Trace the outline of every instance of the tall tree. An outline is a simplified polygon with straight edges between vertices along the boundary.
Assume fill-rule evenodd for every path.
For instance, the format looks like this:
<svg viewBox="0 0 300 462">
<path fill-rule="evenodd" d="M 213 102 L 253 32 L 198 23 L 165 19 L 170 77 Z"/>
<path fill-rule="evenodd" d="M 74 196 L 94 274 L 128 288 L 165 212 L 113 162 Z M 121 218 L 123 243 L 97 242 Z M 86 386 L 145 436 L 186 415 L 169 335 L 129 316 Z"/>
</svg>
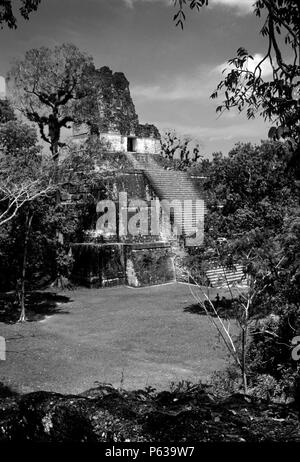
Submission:
<svg viewBox="0 0 300 462">
<path fill-rule="evenodd" d="M 0 148 L 1 152 L 0 161 L 0 238 L 2 242 L 1 255 L 1 263 L 0 267 L 2 284 L 7 278 L 6 270 L 11 264 L 7 265 L 9 258 L 5 258 L 8 247 L 13 247 L 13 270 L 11 283 L 18 293 L 21 311 L 20 321 L 25 321 L 25 283 L 27 275 L 28 257 L 28 247 L 30 239 L 31 228 L 37 202 L 54 194 L 54 189 L 51 179 L 52 162 L 50 164 L 41 155 L 41 148 L 38 144 L 37 135 L 33 128 L 17 120 L 11 115 L 10 120 L 0 124 Z M 16 241 L 12 237 L 19 231 Z M 19 242 L 23 242 L 20 248 Z"/>
<path fill-rule="evenodd" d="M 0 124 L 0 149 L 1 153 L 0 162 L 0 227 L 12 220 L 20 211 L 23 207 L 32 202 L 39 197 L 48 194 L 53 188 L 51 184 L 51 177 L 48 176 L 45 167 L 46 161 L 42 161 L 40 154 L 40 146 L 37 145 L 37 136 L 35 130 L 23 123 L 16 120 L 10 120 L 9 122 Z"/>
<path fill-rule="evenodd" d="M 37 123 L 42 139 L 49 144 L 53 159 L 57 162 L 59 155 L 59 148 L 65 145 L 62 139 L 62 129 L 70 127 L 69 123 L 76 120 L 75 102 L 78 112 L 78 102 L 88 101 L 93 89 L 92 80 L 94 68 L 91 58 L 82 52 L 75 46 L 71 44 L 64 44 L 53 49 L 46 48 L 34 49 L 27 52 L 24 59 L 16 62 L 9 73 L 8 80 L 16 107 L 32 122 Z"/>
</svg>

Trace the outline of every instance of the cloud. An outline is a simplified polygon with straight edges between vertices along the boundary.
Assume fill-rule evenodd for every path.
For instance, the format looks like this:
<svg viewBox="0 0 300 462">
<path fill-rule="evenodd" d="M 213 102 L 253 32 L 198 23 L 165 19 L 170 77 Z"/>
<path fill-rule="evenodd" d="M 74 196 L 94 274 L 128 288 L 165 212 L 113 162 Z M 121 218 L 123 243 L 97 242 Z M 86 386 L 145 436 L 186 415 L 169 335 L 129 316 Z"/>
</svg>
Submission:
<svg viewBox="0 0 300 462">
<path fill-rule="evenodd" d="M 209 7 L 213 8 L 220 5 L 224 7 L 233 8 L 237 11 L 238 14 L 247 14 L 253 11 L 253 6 L 254 0 L 210 0 Z M 174 0 L 123 0 L 129 8 L 133 8 L 135 4 L 140 3 L 161 3 L 167 6 L 174 6 Z"/>
<path fill-rule="evenodd" d="M 172 124 L 165 122 L 161 122 L 156 125 L 163 131 L 171 127 L 181 134 L 185 133 L 202 140 L 205 142 L 209 142 L 227 140 L 235 140 L 241 138 L 256 138 L 261 127 L 259 121 L 252 121 L 252 123 L 246 122 L 239 123 L 222 126 L 217 124 L 216 123 L 210 126 L 192 126 L 173 122 Z"/>
<path fill-rule="evenodd" d="M 189 101 L 196 101 L 202 98 L 207 98 L 214 87 L 208 89 L 205 79 L 206 71 L 198 69 L 191 75 L 184 75 L 168 78 L 160 78 L 160 84 L 140 85 L 134 85 L 131 90 L 133 97 L 142 101 L 178 101 L 182 100 Z"/>
<path fill-rule="evenodd" d="M 134 4 L 134 0 L 124 0 L 125 4 L 130 8 L 133 8 Z"/>
<path fill-rule="evenodd" d="M 219 6 L 220 5 L 225 7 L 232 8 L 236 9 L 237 13 L 240 14 L 247 14 L 253 12 L 253 8 L 254 0 L 211 0 L 211 7 Z"/>
<path fill-rule="evenodd" d="M 163 86 L 157 85 L 137 85 L 132 88 L 132 93 L 134 97 L 141 100 L 164 101 L 193 100 L 204 97 L 203 91 L 197 86 L 189 87 L 185 86 L 183 82 L 178 81 L 174 86 L 167 88 L 163 88 Z"/>
<path fill-rule="evenodd" d="M 133 97 L 141 101 L 178 101 L 182 100 L 195 102 L 203 98 L 208 99 L 211 94 L 217 86 L 221 78 L 220 74 L 226 69 L 229 71 L 234 67 L 225 62 L 212 68 L 205 66 L 199 67 L 191 74 L 184 75 L 167 78 L 160 78 L 159 83 L 146 85 L 142 84 L 133 86 L 131 90 Z M 248 65 L 248 69 L 253 72 L 255 68 L 260 62 L 264 56 L 260 53 L 253 54 L 253 60 L 249 58 Z M 267 59 L 261 66 L 262 70 L 262 76 L 265 80 L 272 75 L 272 68 L 270 63 Z M 207 75 L 211 76 L 207 79 Z"/>
<path fill-rule="evenodd" d="M 247 66 L 249 71 L 254 71 L 256 67 L 261 61 L 263 59 L 263 55 L 261 53 L 257 53 L 253 55 L 253 60 L 251 59 L 248 60 L 248 66 Z M 272 67 L 268 59 L 263 62 L 261 66 L 262 72 L 262 77 L 265 78 L 271 76 L 273 72 Z M 227 62 L 223 62 L 223 63 L 215 67 L 213 70 L 214 73 L 221 73 L 225 70 L 223 69 L 227 69 L 229 70 L 234 68 L 235 67 L 229 65 Z"/>
<path fill-rule="evenodd" d="M 135 3 L 157 3 L 159 2 L 164 4 L 168 6 L 172 5 L 173 4 L 173 0 L 123 0 L 125 3 L 129 8 L 133 8 Z"/>
</svg>

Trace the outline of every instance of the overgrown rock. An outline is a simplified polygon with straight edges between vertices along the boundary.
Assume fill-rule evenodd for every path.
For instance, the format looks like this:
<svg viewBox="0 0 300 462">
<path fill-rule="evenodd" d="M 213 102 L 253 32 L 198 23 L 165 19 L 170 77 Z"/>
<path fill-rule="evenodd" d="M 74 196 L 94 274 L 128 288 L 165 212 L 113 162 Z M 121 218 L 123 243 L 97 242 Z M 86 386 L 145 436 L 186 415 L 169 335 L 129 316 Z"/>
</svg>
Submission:
<svg viewBox="0 0 300 462">
<path fill-rule="evenodd" d="M 7 440 L 57 442 L 114 442 L 131 441 L 135 442 L 160 441 L 179 442 L 190 441 L 207 442 L 226 441 L 241 442 L 300 441 L 300 427 L 297 409 L 291 404 L 287 405 L 268 402 L 237 394 L 222 400 L 218 400 L 202 387 L 193 386 L 185 390 L 176 390 L 157 393 L 153 389 L 132 391 L 118 390 L 108 385 L 101 385 L 79 395 L 64 395 L 47 392 L 37 392 L 24 395 L 7 396 L 0 398 L 0 441 Z"/>
</svg>

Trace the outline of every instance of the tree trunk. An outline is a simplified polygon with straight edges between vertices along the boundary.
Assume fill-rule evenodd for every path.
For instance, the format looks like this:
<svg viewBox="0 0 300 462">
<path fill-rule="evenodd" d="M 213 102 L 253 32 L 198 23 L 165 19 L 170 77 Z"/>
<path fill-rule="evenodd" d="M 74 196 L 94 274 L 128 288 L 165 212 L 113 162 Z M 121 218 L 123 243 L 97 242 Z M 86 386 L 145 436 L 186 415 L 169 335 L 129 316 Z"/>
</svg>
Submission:
<svg viewBox="0 0 300 462">
<path fill-rule="evenodd" d="M 29 238 L 31 227 L 33 216 L 34 215 L 29 213 L 28 211 L 26 215 L 25 230 L 24 249 L 22 267 L 21 279 L 20 300 L 21 312 L 18 323 L 19 322 L 25 322 L 26 320 L 25 301 L 25 284 L 26 274 L 27 262 L 28 246 Z"/>
<path fill-rule="evenodd" d="M 56 238 L 55 239 L 55 250 L 56 270 L 55 279 L 51 286 L 60 289 L 64 289 L 65 287 L 64 281 L 57 264 L 59 257 L 59 249 L 60 245 L 63 245 L 64 239 L 63 234 L 56 228 L 55 233 Z M 58 185 L 59 179 L 58 167 L 59 153 L 59 137 L 55 136 L 50 140 L 52 141 L 51 148 L 52 155 L 55 166 L 55 171 L 54 175 L 55 181 Z M 56 209 L 60 205 L 61 199 L 60 191 L 61 190 L 57 189 L 55 197 L 55 201 Z"/>
<path fill-rule="evenodd" d="M 59 158 L 59 146 L 57 141 L 53 141 L 50 148 L 52 155 L 53 160 L 57 163 Z"/>
<path fill-rule="evenodd" d="M 248 321 L 246 318 L 246 323 L 242 330 L 242 359 L 241 364 L 242 374 L 242 378 L 244 394 L 247 394 L 248 390 L 247 376 L 246 365 L 246 351 L 247 337 Z"/>
</svg>

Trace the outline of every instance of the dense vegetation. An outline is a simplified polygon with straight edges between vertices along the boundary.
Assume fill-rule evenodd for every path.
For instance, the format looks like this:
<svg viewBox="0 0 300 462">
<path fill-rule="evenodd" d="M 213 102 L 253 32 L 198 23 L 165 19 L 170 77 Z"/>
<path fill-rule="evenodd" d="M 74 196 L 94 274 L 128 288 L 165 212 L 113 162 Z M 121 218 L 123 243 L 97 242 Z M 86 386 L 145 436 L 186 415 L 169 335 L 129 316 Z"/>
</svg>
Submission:
<svg viewBox="0 0 300 462">
<path fill-rule="evenodd" d="M 237 343 L 235 355 L 240 362 L 245 362 L 241 368 L 248 378 L 248 391 L 256 386 L 263 376 L 266 383 L 274 383 L 273 392 L 282 396 L 283 388 L 289 397 L 293 394 L 294 379 L 298 379 L 299 365 L 293 360 L 291 355 L 293 338 L 299 334 L 300 306 L 300 254 L 299 189 L 295 181 L 295 173 L 290 165 L 291 151 L 289 144 L 280 142 L 265 141 L 259 146 L 237 144 L 226 158 L 220 153 L 216 153 L 211 161 L 206 160 L 190 168 L 190 173 L 206 176 L 205 186 L 206 202 L 208 211 L 205 224 L 205 242 L 203 248 L 190 250 L 182 262 L 189 269 L 190 277 L 193 283 L 205 284 L 205 271 L 214 264 L 226 268 L 234 268 L 238 264 L 242 264 L 249 287 L 247 293 L 240 291 L 231 294 L 231 301 L 224 312 L 221 306 L 217 306 L 222 316 L 233 316 L 239 321 L 241 337 Z M 215 314 L 213 305 L 207 299 L 206 303 L 208 310 Z M 236 382 L 240 384 L 237 373 Z"/>
<path fill-rule="evenodd" d="M 240 110 L 247 108 L 249 118 L 258 113 L 274 121 L 275 126 L 270 134 L 273 139 L 258 146 L 237 144 L 226 157 L 217 152 L 211 161 L 201 158 L 199 145 L 170 131 L 162 139 L 163 158 L 160 163 L 166 168 L 180 169 L 205 178 L 205 193 L 208 212 L 205 225 L 205 245 L 187 254 L 185 263 L 196 283 L 212 261 L 224 266 L 242 265 L 249 284 L 249 291 L 231 299 L 241 331 L 241 341 L 235 346 L 225 330 L 225 341 L 241 374 L 245 393 L 258 388 L 261 382 L 274 385 L 268 392 L 282 399 L 296 394 L 299 365 L 291 357 L 292 341 L 299 332 L 300 243 L 299 200 L 299 157 L 298 153 L 299 107 L 297 96 L 299 68 L 298 64 L 288 65 L 278 50 L 278 44 L 273 27 L 286 33 L 286 43 L 298 58 L 297 11 L 293 8 L 286 10 L 286 2 L 278 0 L 273 7 L 269 2 L 256 2 L 256 15 L 268 9 L 263 34 L 268 37 L 274 50 L 278 67 L 274 65 L 273 81 L 264 83 L 259 68 L 245 76 L 244 67 L 251 57 L 245 50 L 239 49 L 237 58 L 229 62 L 234 68 L 219 86 L 217 93 L 224 88 L 226 98 L 220 110 L 236 107 Z M 43 281 L 48 283 L 68 278 L 72 264 L 72 256 L 69 252 L 69 244 L 83 232 L 86 209 L 94 203 L 80 200 L 67 209 L 61 201 L 66 183 L 76 187 L 84 185 L 85 180 L 101 182 L 101 174 L 92 179 L 95 152 L 102 148 L 95 141 L 95 133 L 85 146 L 84 155 L 73 147 L 67 146 L 72 155 L 64 160 L 60 158 L 68 144 L 61 137 L 61 129 L 71 122 L 86 122 L 93 126 L 93 120 L 88 120 L 88 114 L 93 114 L 96 87 L 92 86 L 95 71 L 92 59 L 72 45 L 62 45 L 53 49 L 43 48 L 27 52 L 23 61 L 18 61 L 9 73 L 15 99 L 27 119 L 36 125 L 42 138 L 50 147 L 51 155 L 47 156 L 39 144 L 35 129 L 20 121 L 8 101 L 0 102 L 0 189 L 1 291 L 16 290 L 21 311 L 20 320 L 25 321 L 25 288 L 40 286 Z M 203 310 L 215 309 L 212 301 L 207 300 Z M 203 6 L 205 2 L 190 2 L 190 7 Z M 53 70 L 53 78 L 47 78 L 49 68 Z M 98 162 L 105 161 L 105 156 L 99 155 Z M 273 60 L 269 52 L 264 59 Z M 245 77 L 248 89 L 244 94 Z M 188 2 L 180 2 L 181 8 Z"/>
<path fill-rule="evenodd" d="M 241 328 L 241 356 L 236 352 L 237 362 L 242 361 L 241 371 L 253 384 L 273 382 L 273 392 L 277 386 L 281 391 L 293 388 L 299 379 L 299 364 L 291 359 L 292 341 L 299 332 L 299 272 L 300 264 L 299 239 L 300 233 L 299 210 L 299 177 L 300 167 L 299 144 L 299 87 L 300 83 L 299 46 L 300 5 L 298 1 L 278 0 L 256 0 L 253 5 L 253 12 L 262 23 L 261 34 L 266 42 L 266 49 L 260 62 L 251 70 L 252 55 L 241 45 L 235 57 L 229 60 L 222 80 L 211 97 L 215 99 L 221 96 L 223 100 L 216 110 L 221 113 L 236 108 L 239 112 L 246 111 L 248 119 L 260 116 L 273 124 L 268 135 L 276 143 L 264 143 L 260 146 L 238 145 L 229 154 L 228 158 L 216 153 L 212 162 L 205 160 L 191 171 L 208 176 L 206 187 L 209 214 L 206 221 L 206 240 L 208 251 L 196 251 L 187 257 L 185 263 L 190 269 L 194 280 L 203 280 L 203 269 L 212 259 L 222 265 L 232 267 L 239 263 L 243 265 L 250 287 L 246 297 L 243 293 L 233 302 Z M 200 11 L 211 4 L 209 0 L 174 0 L 177 11 L 174 17 L 177 26 L 184 28 L 187 9 Z M 272 76 L 266 79 L 263 71 L 266 64 L 272 68 Z M 214 305 L 207 301 L 214 314 Z M 244 376 L 244 390 L 247 381 Z"/>
<path fill-rule="evenodd" d="M 254 58 L 241 45 L 235 57 L 229 60 L 227 72 L 211 98 L 224 97 L 217 112 L 234 109 L 247 112 L 248 119 L 260 115 L 273 124 L 268 136 L 274 141 L 267 141 L 258 146 L 239 144 L 226 156 L 216 152 L 211 161 L 201 158 L 199 145 L 170 131 L 163 136 L 161 165 L 169 169 L 180 169 L 206 178 L 205 190 L 208 213 L 205 224 L 205 245 L 188 253 L 183 260 L 193 284 L 202 283 L 205 270 L 212 263 L 231 268 L 242 263 L 249 285 L 248 291 L 232 295 L 231 300 L 197 302 L 198 309 L 214 319 L 235 318 L 240 328 L 240 338 L 233 342 L 227 330 L 219 330 L 234 360 L 233 366 L 213 377 L 212 388 L 182 384 L 169 392 L 158 393 L 151 389 L 130 393 L 103 386 L 76 397 L 41 392 L 22 396 L 0 386 L 0 440 L 14 439 L 48 441 L 147 441 L 158 440 L 179 441 L 189 439 L 201 441 L 299 441 L 299 426 L 296 413 L 299 409 L 300 384 L 299 363 L 292 355 L 295 337 L 300 336 L 300 222 L 299 189 L 300 167 L 299 144 L 299 37 L 300 9 L 298 0 L 256 0 L 254 12 L 263 21 L 261 32 L 267 43 L 265 55 L 253 71 L 247 64 Z M 62 203 L 66 183 L 76 189 L 88 179 L 101 187 L 101 176 L 91 179 L 95 151 L 100 150 L 94 139 L 89 141 L 83 156 L 71 146 L 72 156 L 58 163 L 66 145 L 60 134 L 72 122 L 85 122 L 93 126 L 94 94 L 95 88 L 93 60 L 72 45 L 61 45 L 52 50 L 47 48 L 31 50 L 10 71 L 10 82 L 14 90 L 14 99 L 31 125 L 21 122 L 9 101 L 0 101 L 0 291 L 16 295 L 12 305 L 16 312 L 8 321 L 26 321 L 26 291 L 69 278 L 73 258 L 69 251 L 70 243 L 82 234 L 88 209 L 95 204 L 86 198 L 67 208 Z M 0 26 L 16 27 L 18 14 L 27 19 L 39 6 L 41 0 L 21 0 L 15 3 L 5 0 L 0 3 Z M 178 10 L 174 19 L 183 28 L 186 7 L 199 10 L 210 4 L 209 0 L 175 0 Z M 40 146 L 33 123 L 50 148 L 51 156 Z M 273 70 L 272 79 L 264 80 L 263 67 L 268 62 Z M 242 390 L 253 397 L 237 395 L 226 400 L 220 397 Z M 100 170 L 109 170 L 104 155 L 99 155 Z M 294 405 L 270 404 L 270 399 L 284 403 L 294 400 Z M 125 165 L 117 158 L 116 166 Z M 219 395 L 218 401 L 210 392 Z"/>
</svg>

